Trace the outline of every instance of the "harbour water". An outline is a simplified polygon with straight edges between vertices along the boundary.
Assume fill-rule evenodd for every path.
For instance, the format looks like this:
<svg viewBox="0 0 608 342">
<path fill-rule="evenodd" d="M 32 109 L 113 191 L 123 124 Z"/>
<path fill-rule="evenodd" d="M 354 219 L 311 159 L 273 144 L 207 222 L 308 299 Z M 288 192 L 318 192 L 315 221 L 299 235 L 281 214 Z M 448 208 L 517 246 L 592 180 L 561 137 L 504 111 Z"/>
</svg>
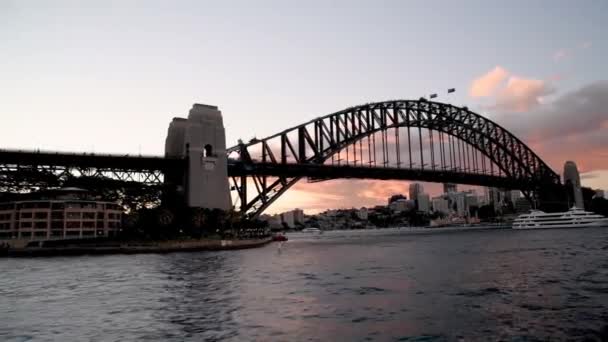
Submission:
<svg viewBox="0 0 608 342">
<path fill-rule="evenodd" d="M 322 235 L 290 234 L 288 243 L 241 251 L 68 257 L 0 259 L 0 340 L 5 341 L 203 341 L 466 341 L 600 340 L 608 335 L 608 228 L 523 231 L 504 230 L 416 233 L 394 230 L 328 232 Z"/>
</svg>

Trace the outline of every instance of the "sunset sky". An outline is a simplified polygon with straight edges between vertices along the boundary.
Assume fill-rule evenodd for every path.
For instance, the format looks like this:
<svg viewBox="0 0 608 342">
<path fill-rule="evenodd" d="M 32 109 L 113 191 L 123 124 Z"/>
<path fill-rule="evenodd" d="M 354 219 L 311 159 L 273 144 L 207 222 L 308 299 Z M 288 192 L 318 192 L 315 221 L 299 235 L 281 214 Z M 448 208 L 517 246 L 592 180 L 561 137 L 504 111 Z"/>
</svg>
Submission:
<svg viewBox="0 0 608 342">
<path fill-rule="evenodd" d="M 0 2 L 0 147 L 162 155 L 168 122 L 175 116 L 185 116 L 194 102 L 217 105 L 223 111 L 228 147 L 238 140 L 270 135 L 308 120 L 358 104 L 393 99 L 414 99 L 437 92 L 439 101 L 463 105 L 503 125 L 523 140 L 559 174 L 566 160 L 576 160 L 585 186 L 608 189 L 608 39 L 608 1 L 493 2 L 483 1 L 117 1 L 8 1 Z M 380 204 L 392 193 L 407 192 L 407 182 L 335 180 L 330 182 L 296 185 L 268 211 L 273 212 L 299 207 L 311 212 L 332 208 Z M 447 95 L 446 88 L 457 88 L 455 93 Z M 434 192 L 438 185 L 426 185 Z"/>
</svg>

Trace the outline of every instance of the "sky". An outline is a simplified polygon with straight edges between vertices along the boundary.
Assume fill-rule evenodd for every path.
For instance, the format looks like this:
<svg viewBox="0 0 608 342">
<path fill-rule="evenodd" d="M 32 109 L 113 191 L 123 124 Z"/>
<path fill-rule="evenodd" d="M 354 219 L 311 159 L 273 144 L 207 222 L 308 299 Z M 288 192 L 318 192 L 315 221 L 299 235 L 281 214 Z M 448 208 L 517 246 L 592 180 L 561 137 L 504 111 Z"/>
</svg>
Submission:
<svg viewBox="0 0 608 342">
<path fill-rule="evenodd" d="M 186 116 L 193 103 L 216 104 L 223 113 L 228 147 L 238 140 L 267 136 L 317 117 L 359 104 L 390 99 L 414 99 L 438 92 L 437 100 L 466 106 L 506 127 L 525 142 L 559 174 L 566 160 L 576 161 L 583 176 L 583 186 L 608 189 L 608 81 L 605 65 L 608 55 L 608 1 L 497 2 L 483 1 L 186 1 L 53 1 L 3 0 L 0 9 L 0 148 L 34 149 L 163 155 L 167 126 L 174 116 Z M 277 212 L 299 206 L 309 212 L 334 207 L 349 207 L 384 203 L 391 193 L 407 192 L 408 181 L 339 180 L 312 184 L 300 182 L 268 210 Z M 457 88 L 454 94 L 446 94 L 447 88 Z"/>
</svg>

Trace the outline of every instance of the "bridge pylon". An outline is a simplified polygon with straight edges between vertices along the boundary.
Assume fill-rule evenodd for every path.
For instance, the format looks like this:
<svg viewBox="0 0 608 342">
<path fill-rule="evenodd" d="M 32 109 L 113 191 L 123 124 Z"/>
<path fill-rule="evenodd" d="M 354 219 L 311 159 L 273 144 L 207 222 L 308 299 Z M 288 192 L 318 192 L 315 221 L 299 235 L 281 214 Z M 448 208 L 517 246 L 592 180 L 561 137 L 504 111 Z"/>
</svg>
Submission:
<svg viewBox="0 0 608 342">
<path fill-rule="evenodd" d="M 178 185 L 187 205 L 196 208 L 220 209 L 227 211 L 231 208 L 230 190 L 228 181 L 225 133 L 221 111 L 215 106 L 200 104 L 194 104 L 187 118 L 174 118 L 169 126 L 165 147 L 165 157 L 179 157 L 188 159 L 186 170 L 183 175 L 174 175 L 167 177 L 166 181 Z"/>
</svg>

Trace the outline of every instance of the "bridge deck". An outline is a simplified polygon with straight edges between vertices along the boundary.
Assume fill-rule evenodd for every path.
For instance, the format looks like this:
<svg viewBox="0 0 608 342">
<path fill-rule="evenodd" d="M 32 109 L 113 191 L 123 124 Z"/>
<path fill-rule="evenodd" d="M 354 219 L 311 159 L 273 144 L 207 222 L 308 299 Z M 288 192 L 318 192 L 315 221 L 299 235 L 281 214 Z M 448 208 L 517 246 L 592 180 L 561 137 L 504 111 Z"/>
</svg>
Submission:
<svg viewBox="0 0 608 342">
<path fill-rule="evenodd" d="M 160 156 L 139 156 L 84 153 L 75 153 L 28 151 L 0 150 L 0 164 L 9 165 L 50 165 L 59 166 L 104 168 L 106 169 L 129 170 L 150 170 L 167 171 L 186 167 L 186 160 L 177 158 L 167 158 Z"/>
</svg>

